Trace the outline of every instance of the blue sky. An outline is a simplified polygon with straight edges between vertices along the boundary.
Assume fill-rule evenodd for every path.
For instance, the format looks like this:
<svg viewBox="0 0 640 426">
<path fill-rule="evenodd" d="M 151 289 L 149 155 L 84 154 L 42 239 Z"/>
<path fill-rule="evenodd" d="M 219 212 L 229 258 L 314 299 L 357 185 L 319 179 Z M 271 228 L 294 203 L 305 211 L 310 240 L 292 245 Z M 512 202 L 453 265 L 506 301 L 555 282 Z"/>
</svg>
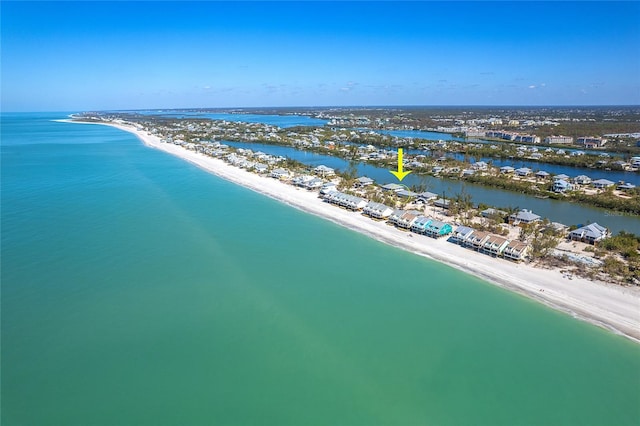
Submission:
<svg viewBox="0 0 640 426">
<path fill-rule="evenodd" d="M 640 2 L 631 2 L 353 2 L 193 2 L 34 3 L 36 2 L 1 2 L 2 111 L 58 111 L 195 107 L 323 106 L 334 105 L 579 105 L 640 104 Z"/>
</svg>

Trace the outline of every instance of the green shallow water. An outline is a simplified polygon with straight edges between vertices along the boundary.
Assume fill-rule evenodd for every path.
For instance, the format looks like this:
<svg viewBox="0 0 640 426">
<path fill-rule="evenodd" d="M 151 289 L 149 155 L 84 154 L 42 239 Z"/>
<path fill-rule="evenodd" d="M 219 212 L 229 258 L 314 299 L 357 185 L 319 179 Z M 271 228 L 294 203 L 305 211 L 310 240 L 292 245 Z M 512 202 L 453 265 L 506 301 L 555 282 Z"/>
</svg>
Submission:
<svg viewBox="0 0 640 426">
<path fill-rule="evenodd" d="M 46 115 L 3 116 L 2 143 L 2 425 L 328 425 L 628 425 L 640 423 L 640 346 L 453 269 L 382 244 L 219 179 L 170 155 L 145 148 L 131 135 L 111 128 L 49 122 Z"/>
</svg>

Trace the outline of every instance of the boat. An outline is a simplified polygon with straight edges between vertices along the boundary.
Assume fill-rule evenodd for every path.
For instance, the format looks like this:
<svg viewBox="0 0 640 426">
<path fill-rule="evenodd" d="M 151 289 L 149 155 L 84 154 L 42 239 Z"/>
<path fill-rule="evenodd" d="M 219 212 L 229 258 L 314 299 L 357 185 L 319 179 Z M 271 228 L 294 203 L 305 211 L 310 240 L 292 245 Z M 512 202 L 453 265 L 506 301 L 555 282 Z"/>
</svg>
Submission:
<svg viewBox="0 0 640 426">
<path fill-rule="evenodd" d="M 550 197 L 547 195 L 536 195 L 533 197 L 540 199 L 547 199 Z"/>
</svg>

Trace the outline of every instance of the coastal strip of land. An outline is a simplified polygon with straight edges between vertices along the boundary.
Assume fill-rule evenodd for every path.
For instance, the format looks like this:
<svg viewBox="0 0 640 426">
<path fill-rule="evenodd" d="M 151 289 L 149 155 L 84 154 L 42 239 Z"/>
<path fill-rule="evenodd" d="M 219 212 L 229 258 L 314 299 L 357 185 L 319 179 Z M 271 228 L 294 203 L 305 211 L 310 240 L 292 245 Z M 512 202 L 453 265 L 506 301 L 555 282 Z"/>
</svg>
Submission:
<svg viewBox="0 0 640 426">
<path fill-rule="evenodd" d="M 383 222 L 375 221 L 359 213 L 345 210 L 326 203 L 316 193 L 289 185 L 272 178 L 264 177 L 230 165 L 221 160 L 173 144 L 161 142 L 160 138 L 126 124 L 90 122 L 86 124 L 104 124 L 135 134 L 145 145 L 168 153 L 188 161 L 224 179 L 238 184 L 304 211 L 321 217 L 390 245 L 442 262 L 504 288 L 514 291 L 578 318 L 602 327 L 640 343 L 640 289 L 592 281 L 575 276 L 570 280 L 558 270 L 542 269 L 497 258 L 489 258 L 485 255 L 466 249 L 442 239 L 436 240 L 402 231 Z M 60 120 L 78 123 L 78 121 Z"/>
</svg>

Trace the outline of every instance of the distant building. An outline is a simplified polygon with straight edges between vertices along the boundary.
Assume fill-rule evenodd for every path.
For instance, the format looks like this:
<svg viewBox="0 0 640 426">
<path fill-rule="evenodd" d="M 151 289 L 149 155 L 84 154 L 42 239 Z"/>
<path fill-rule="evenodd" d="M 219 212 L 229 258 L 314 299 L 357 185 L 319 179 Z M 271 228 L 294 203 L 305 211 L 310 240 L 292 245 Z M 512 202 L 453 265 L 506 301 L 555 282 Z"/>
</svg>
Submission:
<svg viewBox="0 0 640 426">
<path fill-rule="evenodd" d="M 572 138 L 574 137 L 560 135 L 556 136 L 555 135 L 553 136 L 549 136 L 544 139 L 544 143 L 547 144 L 573 144 L 574 139 Z"/>
<path fill-rule="evenodd" d="M 608 140 L 600 137 L 581 137 L 576 140 L 576 144 L 585 146 L 587 148 L 592 148 L 601 147 L 605 145 L 607 141 Z"/>
<path fill-rule="evenodd" d="M 599 189 L 603 189 L 614 185 L 615 183 L 609 180 L 605 179 L 599 179 L 592 182 L 592 186 L 595 188 Z"/>
<path fill-rule="evenodd" d="M 587 185 L 591 183 L 592 181 L 593 180 L 589 177 L 585 175 L 580 175 L 574 178 L 574 183 L 578 184 L 579 185 Z"/>
</svg>

